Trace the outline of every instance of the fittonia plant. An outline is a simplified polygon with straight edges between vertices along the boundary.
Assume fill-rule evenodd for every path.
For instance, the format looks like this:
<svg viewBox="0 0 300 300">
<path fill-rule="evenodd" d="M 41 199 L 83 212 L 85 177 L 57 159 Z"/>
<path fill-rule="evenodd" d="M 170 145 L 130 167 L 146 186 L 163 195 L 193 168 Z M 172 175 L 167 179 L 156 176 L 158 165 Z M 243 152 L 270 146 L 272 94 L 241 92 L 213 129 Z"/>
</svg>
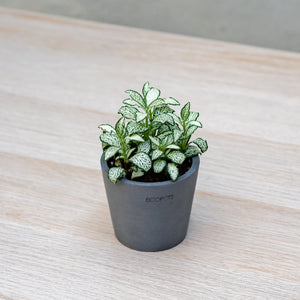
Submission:
<svg viewBox="0 0 300 300">
<path fill-rule="evenodd" d="M 123 116 L 117 122 L 114 127 L 108 124 L 98 125 L 103 132 L 100 136 L 104 154 L 104 159 L 110 162 L 110 167 L 108 175 L 110 180 L 115 183 L 123 177 L 143 181 L 150 181 L 145 178 L 158 176 L 159 180 L 169 180 L 176 181 L 182 171 L 183 167 L 187 170 L 191 161 L 191 157 L 204 153 L 208 148 L 207 141 L 200 138 L 191 141 L 192 134 L 203 125 L 198 121 L 199 113 L 190 111 L 190 102 L 186 103 L 182 108 L 178 116 L 170 106 L 179 106 L 180 104 L 177 100 L 171 97 L 167 98 L 160 97 L 160 90 L 154 87 L 150 87 L 147 81 L 143 86 L 141 94 L 133 90 L 125 91 L 131 97 L 122 101 L 124 105 L 117 112 Z"/>
</svg>

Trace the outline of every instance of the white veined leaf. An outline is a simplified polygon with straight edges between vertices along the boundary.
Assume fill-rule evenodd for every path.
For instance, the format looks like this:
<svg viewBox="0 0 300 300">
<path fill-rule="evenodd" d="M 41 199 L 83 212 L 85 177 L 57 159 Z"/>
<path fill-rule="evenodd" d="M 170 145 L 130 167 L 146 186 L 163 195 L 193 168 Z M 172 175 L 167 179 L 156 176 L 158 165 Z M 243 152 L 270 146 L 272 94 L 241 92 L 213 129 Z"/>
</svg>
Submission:
<svg viewBox="0 0 300 300">
<path fill-rule="evenodd" d="M 197 155 L 202 153 L 201 152 L 196 146 L 189 145 L 191 146 L 188 146 L 188 147 L 184 154 L 185 154 L 186 158 L 197 156 Z"/>
<path fill-rule="evenodd" d="M 171 160 L 173 162 L 177 164 L 182 164 L 184 161 L 186 157 L 185 156 L 182 152 L 178 151 L 173 151 L 169 153 L 168 152 L 167 158 Z"/>
<path fill-rule="evenodd" d="M 174 119 L 170 116 L 172 115 L 166 114 L 161 114 L 157 116 L 153 119 L 153 122 L 168 123 L 170 123 L 172 126 L 174 123 Z"/>
<path fill-rule="evenodd" d="M 136 122 L 139 122 L 143 120 L 147 117 L 147 114 L 146 113 L 138 112 L 136 114 Z"/>
<path fill-rule="evenodd" d="M 166 161 L 164 160 L 156 160 L 153 164 L 153 170 L 155 173 L 159 173 L 162 172 L 166 165 Z"/>
<path fill-rule="evenodd" d="M 135 133 L 142 133 L 148 130 L 146 129 L 148 128 L 146 128 L 141 124 L 130 121 L 129 123 L 128 121 L 127 127 L 127 131 L 128 135 L 131 135 Z"/>
<path fill-rule="evenodd" d="M 157 107 L 158 106 L 164 105 L 165 103 L 164 99 L 160 98 L 157 99 L 150 103 L 149 108 Z"/>
<path fill-rule="evenodd" d="M 179 139 L 181 136 L 183 132 L 184 131 L 179 130 L 175 130 L 177 129 L 173 130 L 173 135 L 174 143 L 176 143 Z"/>
<path fill-rule="evenodd" d="M 121 147 L 121 144 L 119 140 L 116 135 L 115 135 L 112 133 L 105 133 L 101 135 L 100 138 L 101 141 L 109 145 L 114 146 Z"/>
<path fill-rule="evenodd" d="M 169 105 L 180 105 L 179 101 L 178 101 L 172 97 L 169 97 L 165 99 L 165 103 Z"/>
<path fill-rule="evenodd" d="M 146 107 L 145 106 L 145 104 L 143 98 L 137 91 L 131 90 L 126 90 L 125 92 L 129 94 L 132 100 L 134 100 L 137 104 L 139 106 L 142 108 Z"/>
<path fill-rule="evenodd" d="M 199 128 L 196 126 L 190 126 L 187 131 L 186 136 L 189 137 Z"/>
<path fill-rule="evenodd" d="M 158 149 L 155 149 L 152 153 L 151 157 L 153 161 L 154 160 L 155 160 L 159 158 L 163 153 L 164 152 Z"/>
<path fill-rule="evenodd" d="M 123 106 L 119 109 L 118 113 L 120 114 L 127 119 L 135 119 L 136 114 L 138 111 L 135 107 Z"/>
<path fill-rule="evenodd" d="M 171 133 L 170 135 L 166 135 L 162 140 L 161 144 L 165 146 L 166 146 L 170 145 L 173 141 L 173 136 Z"/>
<path fill-rule="evenodd" d="M 154 117 L 159 115 L 162 114 L 172 113 L 175 111 L 169 107 L 170 106 L 165 105 L 164 106 L 155 108 L 153 115 Z"/>
<path fill-rule="evenodd" d="M 179 122 L 177 123 L 181 124 L 181 120 L 176 114 L 172 113 L 171 116 L 173 117 L 174 121 Z"/>
<path fill-rule="evenodd" d="M 169 125 L 165 124 L 159 124 L 158 132 L 156 133 L 161 134 L 162 134 L 166 132 L 170 131 Z"/>
<path fill-rule="evenodd" d="M 166 137 L 167 136 L 168 136 L 172 135 L 172 139 L 173 141 L 173 137 L 172 133 L 173 135 L 173 132 L 169 130 L 170 131 L 167 131 L 163 133 L 158 135 L 157 137 L 160 139 L 162 139 Z M 170 144 L 172 142 L 171 140 Z"/>
<path fill-rule="evenodd" d="M 202 126 L 201 122 L 197 121 L 191 121 L 187 124 L 190 126 L 196 126 L 202 128 Z"/>
<path fill-rule="evenodd" d="M 143 152 L 147 154 L 150 152 L 151 148 L 150 142 L 151 141 L 147 140 L 144 142 L 139 144 L 138 147 L 138 152 Z"/>
<path fill-rule="evenodd" d="M 176 181 L 179 175 L 179 171 L 175 164 L 173 163 L 168 163 L 167 170 L 168 170 L 168 174 L 169 174 L 172 181 Z"/>
<path fill-rule="evenodd" d="M 207 152 L 208 146 L 207 141 L 202 139 L 203 138 L 198 138 L 193 141 L 191 142 L 197 145 L 200 149 L 203 154 L 206 150 Z"/>
<path fill-rule="evenodd" d="M 160 95 L 160 90 L 156 88 L 153 87 L 149 89 L 146 95 L 146 99 L 148 107 L 154 100 L 156 100 Z"/>
<path fill-rule="evenodd" d="M 124 131 L 125 125 L 125 118 L 123 117 L 119 119 L 116 124 L 115 127 L 116 132 L 120 135 L 122 135 Z"/>
<path fill-rule="evenodd" d="M 129 98 L 124 100 L 123 99 L 123 103 L 130 106 L 136 106 L 138 103 L 136 101 Z"/>
<path fill-rule="evenodd" d="M 143 170 L 142 170 L 138 168 L 137 170 L 132 172 L 131 179 L 137 178 L 143 176 L 144 174 Z"/>
<path fill-rule="evenodd" d="M 120 148 L 115 146 L 111 146 L 105 150 L 104 153 L 104 160 L 106 160 L 106 161 L 115 155 L 120 149 Z"/>
<path fill-rule="evenodd" d="M 143 153 L 142 152 L 134 155 L 130 160 L 131 162 L 140 168 L 144 171 L 146 172 L 150 170 L 152 165 L 152 162 L 149 156 L 145 153 Z"/>
<path fill-rule="evenodd" d="M 160 140 L 159 139 L 155 137 L 149 136 L 149 138 L 154 145 L 158 147 L 160 146 Z"/>
<path fill-rule="evenodd" d="M 150 89 L 149 82 L 147 82 L 143 85 L 142 92 L 144 96 L 145 98 L 147 93 Z"/>
<path fill-rule="evenodd" d="M 187 121 L 188 118 L 190 113 L 190 102 L 189 102 L 185 104 L 183 108 L 182 108 L 180 113 L 181 115 L 182 120 Z"/>
<path fill-rule="evenodd" d="M 137 149 L 135 148 L 129 148 L 126 153 L 128 158 L 130 157 L 132 153 Z"/>
<path fill-rule="evenodd" d="M 102 124 L 97 127 L 102 130 L 104 132 L 109 132 L 107 133 L 111 132 L 115 132 L 115 129 L 113 128 L 114 127 L 108 124 Z"/>
<path fill-rule="evenodd" d="M 130 141 L 144 142 L 144 139 L 140 136 L 137 134 L 135 134 L 131 136 L 127 136 L 126 139 L 127 142 Z"/>
<path fill-rule="evenodd" d="M 190 112 L 190 114 L 187 121 L 196 121 L 199 116 L 199 112 Z"/>
<path fill-rule="evenodd" d="M 170 149 L 178 150 L 181 148 L 177 145 L 173 144 L 169 145 L 165 148 Z"/>
<path fill-rule="evenodd" d="M 115 184 L 118 180 L 126 175 L 126 173 L 124 169 L 119 167 L 113 167 L 109 169 L 108 176 L 111 182 L 113 182 Z"/>
</svg>

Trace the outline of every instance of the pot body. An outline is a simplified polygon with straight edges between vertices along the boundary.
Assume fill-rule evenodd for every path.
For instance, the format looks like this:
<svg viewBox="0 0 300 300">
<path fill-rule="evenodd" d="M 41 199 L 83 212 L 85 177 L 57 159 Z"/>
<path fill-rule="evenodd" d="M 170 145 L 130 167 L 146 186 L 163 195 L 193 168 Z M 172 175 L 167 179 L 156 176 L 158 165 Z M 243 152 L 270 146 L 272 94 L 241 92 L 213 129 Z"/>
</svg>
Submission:
<svg viewBox="0 0 300 300">
<path fill-rule="evenodd" d="M 198 156 L 193 158 L 192 167 L 175 182 L 167 181 L 154 183 L 146 182 L 140 182 L 123 179 L 114 184 L 108 179 L 108 166 L 102 155 L 101 162 L 102 172 L 113 225 L 115 234 L 117 238 L 121 243 L 130 248 L 141 251 L 159 251 L 168 249 L 175 246 L 184 240 L 187 231 L 200 161 Z"/>
</svg>

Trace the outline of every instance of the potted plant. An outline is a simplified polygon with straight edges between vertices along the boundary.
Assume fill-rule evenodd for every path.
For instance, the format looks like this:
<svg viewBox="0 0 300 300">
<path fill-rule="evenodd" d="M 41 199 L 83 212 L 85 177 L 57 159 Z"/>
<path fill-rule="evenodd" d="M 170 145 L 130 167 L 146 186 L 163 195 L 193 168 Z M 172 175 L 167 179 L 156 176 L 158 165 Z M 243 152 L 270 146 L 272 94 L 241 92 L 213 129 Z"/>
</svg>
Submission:
<svg viewBox="0 0 300 300">
<path fill-rule="evenodd" d="M 159 88 L 151 87 L 147 81 L 143 86 L 142 93 L 132 90 L 126 91 L 130 98 L 123 100 L 124 105 L 117 112 L 123 116 L 116 122 L 114 127 L 108 124 L 98 126 L 103 131 L 99 138 L 102 143 L 103 153 L 101 157 L 101 164 L 105 187 L 115 234 L 119 241 L 130 248 L 142 251 L 158 251 L 168 249 L 180 243 L 185 237 L 187 231 L 199 165 L 199 156 L 207 150 L 207 142 L 201 138 L 191 139 L 192 134 L 203 125 L 197 120 L 200 113 L 190 111 L 190 103 L 185 103 L 178 116 L 172 107 L 181 105 L 178 101 L 172 97 L 162 98 Z"/>
</svg>

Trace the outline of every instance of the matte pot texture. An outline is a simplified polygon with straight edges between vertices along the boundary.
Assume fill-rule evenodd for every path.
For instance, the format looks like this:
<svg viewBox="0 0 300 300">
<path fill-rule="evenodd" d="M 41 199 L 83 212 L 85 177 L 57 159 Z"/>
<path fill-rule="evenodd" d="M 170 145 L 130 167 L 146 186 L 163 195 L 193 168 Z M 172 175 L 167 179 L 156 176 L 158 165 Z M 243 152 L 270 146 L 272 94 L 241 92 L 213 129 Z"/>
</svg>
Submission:
<svg viewBox="0 0 300 300">
<path fill-rule="evenodd" d="M 115 234 L 117 238 L 121 243 L 130 248 L 141 251 L 159 251 L 168 249 L 174 247 L 184 240 L 187 231 L 200 161 L 198 156 L 193 157 L 191 168 L 174 182 L 170 181 L 156 182 L 140 182 L 123 179 L 114 184 L 108 179 L 108 166 L 102 155 L 101 162 L 102 172 L 113 225 Z"/>
</svg>

